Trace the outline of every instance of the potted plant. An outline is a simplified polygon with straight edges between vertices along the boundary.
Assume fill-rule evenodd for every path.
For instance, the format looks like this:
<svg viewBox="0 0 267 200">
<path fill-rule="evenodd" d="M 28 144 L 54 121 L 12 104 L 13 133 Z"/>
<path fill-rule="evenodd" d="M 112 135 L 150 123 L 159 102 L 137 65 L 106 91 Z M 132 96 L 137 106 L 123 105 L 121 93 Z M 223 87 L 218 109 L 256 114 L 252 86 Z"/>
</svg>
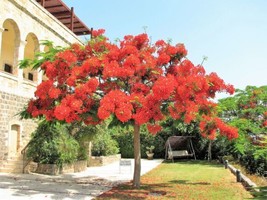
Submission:
<svg viewBox="0 0 267 200">
<path fill-rule="evenodd" d="M 150 146 L 145 148 L 147 149 L 146 153 L 148 158 L 148 160 L 152 160 L 153 159 L 153 155 L 154 155 L 153 151 L 155 147 L 154 146 Z"/>
</svg>

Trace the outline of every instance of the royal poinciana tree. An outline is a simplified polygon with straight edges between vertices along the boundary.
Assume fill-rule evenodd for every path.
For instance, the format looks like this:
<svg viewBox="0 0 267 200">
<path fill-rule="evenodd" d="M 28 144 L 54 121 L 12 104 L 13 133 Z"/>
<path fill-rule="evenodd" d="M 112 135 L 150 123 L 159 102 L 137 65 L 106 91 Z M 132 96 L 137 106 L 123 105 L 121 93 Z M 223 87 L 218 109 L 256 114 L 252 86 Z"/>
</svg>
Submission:
<svg viewBox="0 0 267 200">
<path fill-rule="evenodd" d="M 35 93 L 35 98 L 29 102 L 26 112 L 33 118 L 44 117 L 49 121 L 60 121 L 69 123 L 80 122 L 90 125 L 98 124 L 112 116 L 116 120 L 123 124 L 128 124 L 134 126 L 134 155 L 135 161 L 133 183 L 135 187 L 140 187 L 140 172 L 141 168 L 140 157 L 140 126 L 145 125 L 151 134 L 155 134 L 161 130 L 160 122 L 168 115 L 175 119 L 182 119 L 186 124 L 198 119 L 200 125 L 199 130 L 203 136 L 212 139 L 219 133 L 231 139 L 238 137 L 236 129 L 227 125 L 223 121 L 216 117 L 215 108 L 216 104 L 209 100 L 215 97 L 215 92 L 226 92 L 231 94 L 235 91 L 232 85 L 226 85 L 223 80 L 214 73 L 206 74 L 204 68 L 200 65 L 196 66 L 186 59 L 187 51 L 183 44 L 172 45 L 160 39 L 153 45 L 146 34 L 142 34 L 135 36 L 128 35 L 118 44 L 111 43 L 103 34 L 103 30 L 93 31 L 93 36 L 86 46 L 74 45 L 57 53 L 53 56 L 45 59 L 40 65 L 48 79 L 39 85 Z"/>
</svg>

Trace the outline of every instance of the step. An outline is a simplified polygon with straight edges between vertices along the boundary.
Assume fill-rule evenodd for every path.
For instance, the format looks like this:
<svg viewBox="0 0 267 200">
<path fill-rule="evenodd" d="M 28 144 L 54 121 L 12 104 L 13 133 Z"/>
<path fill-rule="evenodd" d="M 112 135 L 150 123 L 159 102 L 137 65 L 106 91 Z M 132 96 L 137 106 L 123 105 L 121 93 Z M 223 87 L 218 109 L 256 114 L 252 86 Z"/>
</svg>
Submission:
<svg viewBox="0 0 267 200">
<path fill-rule="evenodd" d="M 3 163 L 7 164 L 11 164 L 15 165 L 19 164 L 23 164 L 23 160 L 7 160 L 7 161 Z"/>
<path fill-rule="evenodd" d="M 21 169 L 14 168 L 16 169 L 8 168 L 0 168 L 0 173 L 21 173 L 24 171 Z"/>
<path fill-rule="evenodd" d="M 7 163 L 3 165 L 2 168 L 22 168 L 23 166 L 23 164 L 15 164 L 17 165 L 13 164 Z"/>
<path fill-rule="evenodd" d="M 23 160 L 23 155 L 21 154 L 17 155 L 14 155 L 8 158 L 8 159 L 13 160 Z"/>
</svg>

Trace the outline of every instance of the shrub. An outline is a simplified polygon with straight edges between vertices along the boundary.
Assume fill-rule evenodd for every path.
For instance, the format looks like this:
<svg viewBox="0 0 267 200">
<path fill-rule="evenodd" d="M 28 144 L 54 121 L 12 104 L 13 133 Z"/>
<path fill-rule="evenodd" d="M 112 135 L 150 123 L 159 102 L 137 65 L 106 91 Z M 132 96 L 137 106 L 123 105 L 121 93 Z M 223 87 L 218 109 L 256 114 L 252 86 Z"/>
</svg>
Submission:
<svg viewBox="0 0 267 200">
<path fill-rule="evenodd" d="M 140 136 L 140 140 L 141 146 L 140 145 L 141 151 L 141 155 L 142 159 L 147 157 L 146 153 L 147 149 L 147 147 L 153 146 L 155 147 L 153 151 L 154 153 L 154 157 L 157 158 L 163 158 L 164 156 L 165 150 L 164 146 L 165 142 L 163 138 L 159 135 L 154 136 L 150 133 L 149 133 L 145 130 L 142 129 L 141 132 Z M 113 137 L 118 142 L 120 150 L 121 156 L 121 157 L 126 158 L 133 158 L 134 156 L 133 137 L 133 133 L 129 131 L 125 132 L 121 132 Z"/>
<path fill-rule="evenodd" d="M 64 125 L 48 123 L 49 122 L 42 121 L 38 126 L 36 130 L 32 135 L 32 139 L 30 140 L 28 148 L 26 153 L 28 158 L 32 158 L 35 162 L 39 163 L 50 164 L 56 164 L 60 166 L 64 163 L 70 163 L 74 162 L 77 158 L 79 145 L 77 141 L 69 135 L 68 131 Z"/>
<path fill-rule="evenodd" d="M 134 156 L 133 138 L 133 134 L 131 132 L 127 132 L 125 133 L 121 133 L 115 136 L 114 137 L 114 138 L 117 142 L 119 146 L 120 152 L 122 158 L 133 158 Z"/>
<path fill-rule="evenodd" d="M 242 155 L 239 160 L 240 160 L 241 165 L 243 165 L 249 173 L 253 174 L 257 174 L 258 175 L 263 176 L 267 170 L 267 164 L 266 159 L 267 158 L 259 157 L 257 159 L 253 156 L 253 152 L 246 152 L 246 154 Z"/>
<path fill-rule="evenodd" d="M 95 156 L 105 156 L 117 154 L 119 151 L 118 144 L 116 140 L 112 139 L 111 135 L 107 132 L 103 133 L 99 132 L 94 138 L 92 143 L 93 143 L 92 151 L 92 155 Z"/>
<path fill-rule="evenodd" d="M 88 126 L 80 125 L 79 123 L 78 127 L 75 126 L 71 127 L 72 132 L 74 132 L 74 138 L 78 141 L 79 145 L 79 147 L 77 159 L 80 160 L 86 160 L 88 159 L 89 147 L 89 142 L 92 141 L 94 136 L 102 130 L 98 127 L 100 126 Z M 73 131 L 74 130 L 76 131 Z"/>
</svg>

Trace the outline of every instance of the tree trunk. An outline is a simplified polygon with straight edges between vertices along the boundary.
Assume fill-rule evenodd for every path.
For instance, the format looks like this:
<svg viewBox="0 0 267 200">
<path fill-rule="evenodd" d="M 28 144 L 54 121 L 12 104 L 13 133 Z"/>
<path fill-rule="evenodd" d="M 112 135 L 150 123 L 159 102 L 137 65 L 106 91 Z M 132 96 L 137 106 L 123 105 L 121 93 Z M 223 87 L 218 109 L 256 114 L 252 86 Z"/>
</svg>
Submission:
<svg viewBox="0 0 267 200">
<path fill-rule="evenodd" d="M 208 161 L 211 161 L 212 159 L 212 151 L 211 153 L 212 147 L 212 140 L 209 141 L 208 152 Z"/>
<path fill-rule="evenodd" d="M 141 159 L 140 142 L 140 126 L 135 124 L 134 127 L 134 171 L 133 182 L 133 186 L 137 188 L 140 188 L 140 182 L 141 164 Z"/>
</svg>

